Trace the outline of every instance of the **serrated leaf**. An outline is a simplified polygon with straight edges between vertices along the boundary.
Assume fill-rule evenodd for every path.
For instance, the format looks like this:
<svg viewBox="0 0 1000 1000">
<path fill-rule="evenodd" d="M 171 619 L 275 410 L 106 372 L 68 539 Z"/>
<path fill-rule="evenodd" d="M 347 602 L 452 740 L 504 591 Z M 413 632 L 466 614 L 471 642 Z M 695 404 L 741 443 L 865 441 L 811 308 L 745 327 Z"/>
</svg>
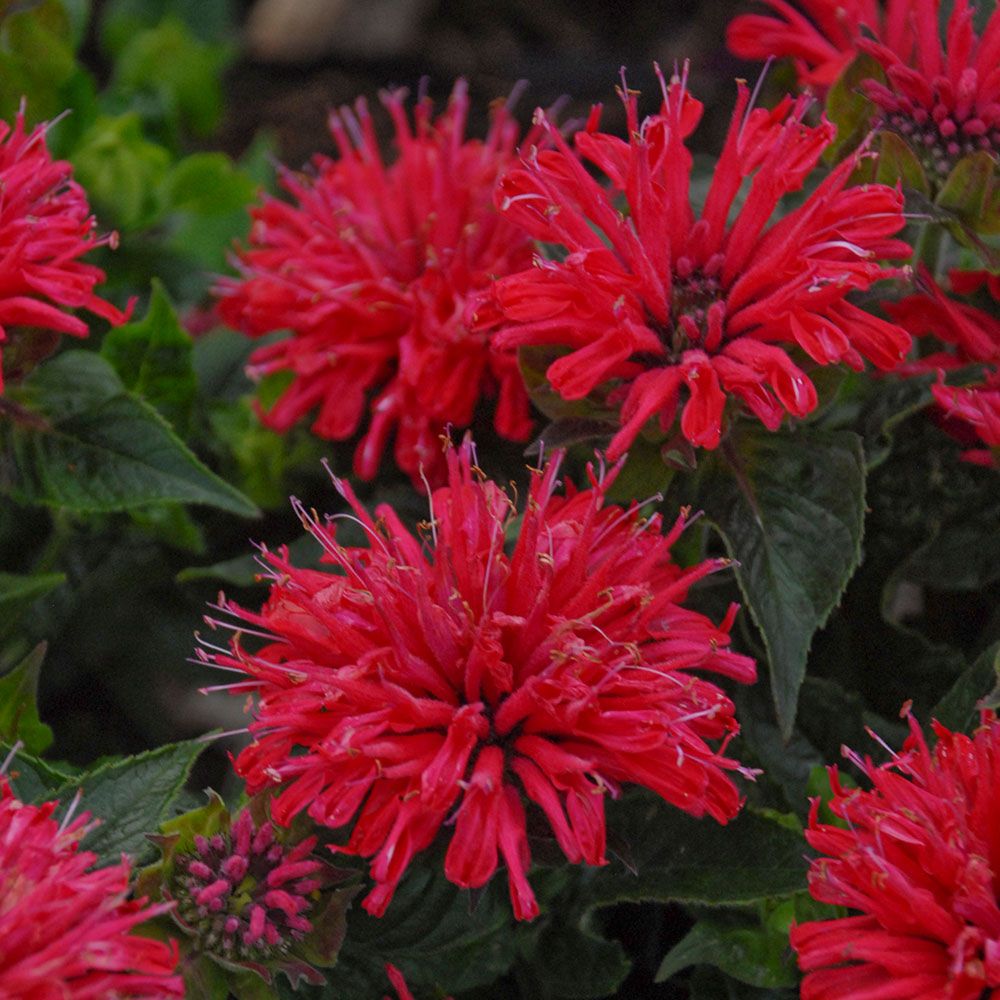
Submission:
<svg viewBox="0 0 1000 1000">
<path fill-rule="evenodd" d="M 859 562 L 864 519 L 865 461 L 860 437 L 851 431 L 827 431 L 806 424 L 790 431 L 770 433 L 762 429 L 744 427 L 728 448 L 726 461 L 713 464 L 703 478 L 698 500 L 722 536 L 729 553 L 737 562 L 735 575 L 766 646 L 776 712 L 783 735 L 789 738 L 794 724 L 797 700 L 813 635 L 824 624 Z"/>
<path fill-rule="evenodd" d="M 181 326 L 161 283 L 154 279 L 149 307 L 143 319 L 114 328 L 105 336 L 100 352 L 114 367 L 126 388 L 151 404 L 175 427 L 184 430 L 188 426 L 197 386 L 193 365 L 193 340 Z"/>
<path fill-rule="evenodd" d="M 31 754 L 41 754 L 52 744 L 53 736 L 51 728 L 40 720 L 37 705 L 37 694 L 39 675 L 46 651 L 46 643 L 40 643 L 9 672 L 0 677 L 0 740 L 11 745 L 20 740 Z"/>
<path fill-rule="evenodd" d="M 70 775 L 60 770 L 19 748 L 12 756 L 12 746 L 0 741 L 0 764 L 7 762 L 7 774 L 14 792 L 23 802 L 39 803 L 54 798 L 54 791 L 72 779 Z"/>
<path fill-rule="evenodd" d="M 933 710 L 931 716 L 953 731 L 969 732 L 977 725 L 979 706 L 985 704 L 997 708 L 1000 692 L 1000 643 L 995 643 L 981 654 L 961 676 Z"/>
<path fill-rule="evenodd" d="M 26 407 L 46 420 L 45 426 L 15 425 L 8 421 L 0 427 L 0 487 L 16 500 L 85 512 L 120 511 L 168 501 L 206 504 L 243 516 L 255 516 L 258 510 L 240 492 L 210 471 L 192 454 L 153 407 L 127 392 L 108 362 L 91 352 L 67 351 L 35 371 L 22 387 L 21 397 Z"/>
<path fill-rule="evenodd" d="M 403 971 L 411 988 L 426 996 L 450 994 L 495 982 L 511 965 L 515 956 L 515 942 L 506 882 L 502 874 L 495 877 L 477 897 L 473 907 L 471 894 L 445 881 L 438 861 L 429 861 L 428 868 L 411 870 L 405 877 L 384 917 L 374 919 L 358 908 L 349 914 L 347 937 L 337 965 L 327 973 L 329 987 L 321 994 L 328 998 L 381 996 L 386 988 L 384 964 L 390 961 Z"/>
<path fill-rule="evenodd" d="M 201 740 L 192 740 L 163 746 L 151 751 L 112 762 L 73 778 L 51 794 L 67 804 L 82 790 L 82 808 L 101 820 L 100 824 L 86 836 L 82 846 L 97 853 L 102 863 L 116 861 L 123 852 L 137 860 L 150 855 L 153 849 L 145 837 L 171 816 L 171 808 L 181 792 L 194 762 L 206 746 Z"/>
<path fill-rule="evenodd" d="M 805 888 L 805 841 L 786 827 L 746 810 L 725 827 L 706 818 L 696 819 L 676 809 L 664 807 L 662 801 L 648 793 L 632 793 L 625 802 L 608 804 L 608 826 L 628 848 L 630 869 L 615 860 L 606 867 L 588 872 L 590 877 L 581 888 L 581 897 L 594 905 L 651 900 L 706 904 L 716 906 L 745 904 L 766 898 L 791 894 Z"/>
</svg>

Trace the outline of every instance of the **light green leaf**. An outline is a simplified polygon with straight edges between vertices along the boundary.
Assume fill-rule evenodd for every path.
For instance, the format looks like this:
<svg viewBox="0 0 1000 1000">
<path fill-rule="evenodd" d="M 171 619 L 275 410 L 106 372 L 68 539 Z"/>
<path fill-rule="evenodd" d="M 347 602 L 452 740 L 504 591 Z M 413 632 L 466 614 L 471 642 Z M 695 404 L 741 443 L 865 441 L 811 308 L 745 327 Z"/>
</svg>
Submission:
<svg viewBox="0 0 1000 1000">
<path fill-rule="evenodd" d="M 39 643 L 20 663 L 0 678 L 0 740 L 10 745 L 20 740 L 31 754 L 42 754 L 52 742 L 53 736 L 51 728 L 40 721 L 37 705 L 37 694 L 39 675 L 46 651 L 46 643 Z"/>
<path fill-rule="evenodd" d="M 100 352 L 114 367 L 126 388 L 154 406 L 171 425 L 183 431 L 188 426 L 197 386 L 193 365 L 193 344 L 191 336 L 182 328 L 160 282 L 154 279 L 151 298 L 145 318 L 112 329 L 105 337 Z"/>
</svg>

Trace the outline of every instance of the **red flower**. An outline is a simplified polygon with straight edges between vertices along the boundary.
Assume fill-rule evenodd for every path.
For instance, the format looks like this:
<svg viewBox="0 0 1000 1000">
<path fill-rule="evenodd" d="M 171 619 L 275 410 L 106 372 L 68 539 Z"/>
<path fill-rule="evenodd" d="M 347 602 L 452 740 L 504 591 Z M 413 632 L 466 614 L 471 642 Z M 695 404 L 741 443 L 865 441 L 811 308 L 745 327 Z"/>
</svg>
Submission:
<svg viewBox="0 0 1000 1000">
<path fill-rule="evenodd" d="M 0 120 L 0 346 L 6 342 L 17 349 L 7 362 L 27 368 L 51 352 L 58 332 L 85 338 L 88 333 L 87 323 L 65 310 L 82 307 L 114 324 L 124 322 L 131 307 L 124 313 L 97 297 L 92 290 L 106 277 L 101 269 L 78 260 L 89 251 L 104 244 L 115 245 L 116 233 L 98 238 L 83 188 L 72 180 L 70 163 L 52 160 L 45 142 L 46 124 L 27 132 L 23 107 L 12 126 Z M 3 369 L 0 363 L 0 393 L 3 389 Z"/>
<path fill-rule="evenodd" d="M 871 54 L 884 68 L 886 81 L 865 80 L 862 88 L 879 109 L 873 124 L 899 134 L 917 153 L 930 179 L 944 180 L 961 157 L 980 150 L 1000 154 L 1000 18 L 994 10 L 982 35 L 977 37 L 974 25 L 976 10 L 968 0 L 955 0 L 942 38 L 939 23 L 940 0 L 888 0 L 882 13 L 874 0 L 801 0 L 799 5 L 812 16 L 815 26 L 784 0 L 765 0 L 779 16 L 742 15 L 731 22 L 728 42 L 735 53 L 748 58 L 791 55 L 796 61 L 802 82 L 830 85 L 844 65 L 860 52 Z"/>
<path fill-rule="evenodd" d="M 1000 801 L 995 794 L 1000 778 L 1000 722 L 987 713 L 973 737 L 951 732 L 935 722 L 936 747 L 930 752 L 920 727 L 910 718 L 911 734 L 901 754 L 882 767 L 847 753 L 873 784 L 869 791 L 843 788 L 831 767 L 832 811 L 846 823 L 844 828 L 817 822 L 819 801 L 814 799 L 806 839 L 823 856 L 811 864 L 810 891 L 817 900 L 861 911 L 860 915 L 802 924 L 792 929 L 791 940 L 805 974 L 801 995 L 806 1000 L 976 1000 L 1000 997 L 1000 910 L 996 888 L 1000 877 Z"/>
<path fill-rule="evenodd" d="M 1000 320 L 976 307 L 949 297 L 925 269 L 921 274 L 921 282 L 927 291 L 884 307 L 902 326 L 915 336 L 932 335 L 944 343 L 946 349 L 928 354 L 905 365 L 903 371 L 908 374 L 938 371 L 940 381 L 931 389 L 941 411 L 945 428 L 962 442 L 968 444 L 979 440 L 988 445 L 988 449 L 977 448 L 963 451 L 963 460 L 985 465 L 997 465 L 997 457 L 990 449 L 1000 447 Z M 998 288 L 996 278 L 983 272 L 951 271 L 950 278 L 951 289 L 960 292 L 972 292 L 985 285 L 994 296 Z M 982 364 L 987 368 L 983 382 L 959 388 L 944 384 L 944 371 L 972 364 Z"/>
<path fill-rule="evenodd" d="M 645 520 L 634 503 L 627 511 L 604 501 L 614 475 L 591 479 L 591 488 L 556 496 L 558 461 L 535 473 L 519 533 L 507 551 L 518 512 L 502 489 L 480 478 L 469 443 L 447 453 L 448 485 L 434 492 L 423 544 L 405 529 L 391 507 L 379 507 L 373 520 L 344 481 L 335 482 L 370 539 L 370 548 L 346 548 L 335 539 L 332 517 L 323 526 L 297 506 L 309 530 L 323 546 L 336 573 L 299 569 L 288 562 L 287 553 L 264 553 L 275 582 L 259 615 L 223 601 L 222 608 L 240 619 L 230 654 L 213 646 L 202 658 L 249 676 L 232 690 L 257 694 L 254 741 L 235 762 L 251 793 L 283 784 L 271 807 L 278 823 L 303 812 L 332 829 L 353 825 L 343 851 L 369 858 L 376 886 L 363 903 L 372 914 L 383 914 L 412 857 L 429 846 L 444 826 L 453 826 L 444 874 L 459 887 L 482 887 L 505 862 L 515 915 L 531 919 L 539 910 L 526 876 L 531 861 L 526 831 L 526 804 L 544 818 L 569 861 L 605 864 L 604 796 L 629 783 L 645 786 L 690 814 L 726 822 L 741 808 L 740 794 L 726 773 L 739 765 L 723 755 L 726 741 L 738 729 L 730 701 L 716 685 L 691 675 L 690 670 L 711 670 L 749 683 L 756 676 L 753 661 L 727 650 L 735 605 L 720 626 L 678 605 L 694 582 L 725 564 L 712 559 L 684 571 L 672 562 L 669 549 L 685 525 L 684 515 L 665 538 L 658 515 Z M 238 639 L 248 628 L 268 641 L 254 654 Z"/>
<path fill-rule="evenodd" d="M 822 93 L 832 85 L 845 67 L 858 53 L 858 41 L 866 34 L 885 40 L 892 47 L 902 49 L 906 30 L 906 18 L 915 5 L 913 0 L 890 0 L 884 5 L 877 0 L 761 0 L 774 14 L 745 14 L 736 16 L 727 28 L 727 45 L 733 53 L 743 59 L 761 60 L 773 57 L 792 59 L 800 82 Z"/>
<path fill-rule="evenodd" d="M 496 105 L 485 142 L 463 138 L 469 103 L 464 82 L 458 82 L 446 110 L 435 120 L 429 99 L 419 99 L 411 128 L 400 92 L 381 96 L 395 124 L 398 158 L 389 167 L 383 162 L 365 101 L 331 115 L 330 126 L 341 155 L 337 160 L 316 156 L 314 178 L 283 173 L 282 182 L 297 204 L 268 199 L 255 211 L 250 249 L 240 253 L 241 280 L 224 279 L 217 289 L 223 321 L 254 336 L 288 328 L 292 335 L 254 352 L 251 369 L 259 375 L 290 372 L 293 381 L 263 419 L 282 433 L 318 407 L 312 430 L 322 438 L 349 439 L 361 425 L 371 394 L 369 424 L 355 454 L 355 470 L 361 478 L 372 479 L 393 429 L 397 464 L 414 478 L 443 469 L 440 435 L 447 425 L 468 426 L 483 395 L 499 395 L 494 424 L 501 436 L 523 441 L 531 429 L 526 392 L 513 354 L 496 350 L 484 333 L 471 331 L 465 321 L 467 297 L 487 287 L 494 278 L 530 264 L 531 240 L 496 213 L 491 202 L 494 184 L 513 159 L 519 129 L 504 105 Z"/>
<path fill-rule="evenodd" d="M 665 90 L 661 112 L 638 122 L 636 94 L 622 91 L 628 115 L 629 142 L 597 131 L 598 113 L 576 137 L 577 151 L 611 179 L 612 192 L 600 187 L 555 130 L 549 130 L 557 149 L 539 152 L 521 169 L 508 172 L 497 190 L 502 212 L 540 240 L 568 248 L 565 261 L 537 260 L 534 269 L 499 280 L 492 294 L 504 326 L 494 340 L 500 345 L 557 344 L 570 350 L 548 367 L 548 380 L 562 397 L 576 400 L 609 383 L 612 401 L 621 400 L 621 427 L 608 452 L 613 459 L 624 452 L 652 415 L 666 432 L 673 424 L 683 386 L 688 395 L 679 420 L 682 433 L 692 444 L 714 449 L 719 443 L 727 393 L 738 397 L 770 429 L 778 428 L 785 411 L 801 418 L 816 406 L 816 390 L 783 345 L 797 345 L 818 364 L 844 363 L 859 369 L 865 356 L 884 369 L 898 365 L 910 342 L 905 331 L 850 304 L 846 296 L 890 274 L 876 259 L 909 255 L 907 245 L 888 238 L 903 226 L 901 193 L 881 185 L 847 186 L 855 162 L 845 161 L 798 207 L 767 228 L 780 198 L 799 188 L 835 134 L 829 122 L 811 128 L 802 122 L 806 103 L 786 100 L 773 112 L 749 109 L 750 95 L 742 83 L 727 139 L 699 219 L 690 205 L 691 156 L 683 143 L 700 119 L 702 107 L 676 78 Z M 744 204 L 729 224 L 735 197 L 748 177 L 753 177 Z M 627 218 L 618 209 L 619 191 L 630 209 Z M 481 322 L 497 321 L 492 310 L 484 309 Z"/>
<path fill-rule="evenodd" d="M 4 780 L 0 778 L 0 996 L 20 1000 L 51 1000 L 55 997 L 71 997 L 75 1000 L 104 1000 L 110 996 L 132 1000 L 184 996 L 182 980 L 173 974 L 178 959 L 177 946 L 130 933 L 136 926 L 166 910 L 167 906 L 145 907 L 142 900 L 128 900 L 130 871 L 127 860 L 116 866 L 91 870 L 96 855 L 77 849 L 87 828 L 86 815 L 60 826 L 52 817 L 57 801 L 35 807 L 18 802 Z"/>
</svg>

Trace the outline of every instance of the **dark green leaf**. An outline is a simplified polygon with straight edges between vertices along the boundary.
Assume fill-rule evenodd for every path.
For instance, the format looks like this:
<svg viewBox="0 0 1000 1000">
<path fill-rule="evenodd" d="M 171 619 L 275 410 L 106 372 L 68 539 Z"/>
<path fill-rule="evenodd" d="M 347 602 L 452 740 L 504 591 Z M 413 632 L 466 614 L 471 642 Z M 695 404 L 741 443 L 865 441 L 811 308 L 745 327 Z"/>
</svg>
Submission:
<svg viewBox="0 0 1000 1000">
<path fill-rule="evenodd" d="M 5 638 L 10 634 L 20 617 L 34 602 L 64 582 L 66 577 L 60 573 L 47 573 L 27 575 L 19 575 L 0 573 L 0 639 Z"/>
<path fill-rule="evenodd" d="M 182 431 L 187 428 L 197 387 L 193 364 L 193 340 L 181 326 L 160 282 L 154 281 L 150 303 L 144 318 L 112 329 L 102 342 L 101 353 L 114 367 L 126 388 L 151 404 L 176 428 Z"/>
<path fill-rule="evenodd" d="M 11 757 L 12 747 L 0 742 L 0 765 L 9 760 L 7 772 L 13 790 L 19 799 L 25 802 L 37 803 L 50 800 L 55 797 L 54 792 L 70 780 L 70 775 L 61 771 L 44 761 L 20 749 Z"/>
<path fill-rule="evenodd" d="M 45 657 L 46 645 L 41 643 L 10 671 L 0 678 L 0 741 L 11 745 L 20 740 L 31 754 L 42 754 L 51 743 L 53 738 L 52 729 L 39 719 L 37 704 L 37 693 L 40 670 Z"/>
<path fill-rule="evenodd" d="M 706 966 L 702 966 L 696 970 L 689 983 L 689 1000 L 797 1000 L 799 990 L 775 988 L 760 988 L 751 986 L 728 977 L 719 970 Z"/>
<path fill-rule="evenodd" d="M 736 905 L 795 892 L 805 887 L 805 842 L 800 836 L 774 821 L 746 811 L 724 827 L 709 819 L 695 819 L 645 793 L 634 793 L 626 802 L 609 804 L 609 828 L 615 830 L 619 840 L 627 846 L 629 867 L 614 861 L 606 867 L 588 871 L 589 876 L 580 894 L 595 906 L 624 900 L 639 901 L 653 900 L 718 905 Z"/>
<path fill-rule="evenodd" d="M 865 467 L 860 437 L 849 431 L 826 431 L 808 425 L 777 433 L 747 427 L 726 446 L 727 463 L 718 462 L 708 468 L 698 498 L 722 536 L 730 555 L 737 561 L 736 577 L 767 648 L 775 707 L 784 737 L 791 735 L 798 696 L 813 635 L 824 624 L 858 564 L 864 517 Z"/>
<path fill-rule="evenodd" d="M 995 708 L 998 704 L 1000 692 L 1000 644 L 995 644 L 980 655 L 975 661 L 959 678 L 954 685 L 933 710 L 932 716 L 952 731 L 970 732 L 977 723 L 979 706 L 985 704 Z"/>
<path fill-rule="evenodd" d="M 589 917 L 578 925 L 564 923 L 564 914 L 555 912 L 550 921 L 536 934 L 533 927 L 517 928 L 522 950 L 521 960 L 527 964 L 526 973 L 539 997 L 580 998 L 601 998 L 614 994 L 631 969 L 631 962 L 618 942 L 605 939 L 589 929 Z"/>
<path fill-rule="evenodd" d="M 186 742 L 163 746 L 149 752 L 115 761 L 73 778 L 52 793 L 66 805 L 82 789 L 82 808 L 101 820 L 100 824 L 88 834 L 83 843 L 84 848 L 96 852 L 103 863 L 115 862 L 123 852 L 138 860 L 153 853 L 145 835 L 155 832 L 163 821 L 171 816 L 171 808 L 182 790 L 195 760 L 205 748 L 204 741 L 192 740 Z"/>
<path fill-rule="evenodd" d="M 505 877 L 498 874 L 473 902 L 471 894 L 448 883 L 440 872 L 440 859 L 434 868 L 412 869 L 401 884 L 384 918 L 372 918 L 358 908 L 349 913 L 347 937 L 337 965 L 327 973 L 330 986 L 322 995 L 326 998 L 382 996 L 386 989 L 384 963 L 391 962 L 403 971 L 412 989 L 426 996 L 443 995 L 492 983 L 510 967 L 515 957 L 515 938 Z M 318 995 L 306 988 L 305 997 Z"/>
<path fill-rule="evenodd" d="M 246 517 L 256 515 L 256 508 L 239 492 L 204 466 L 148 404 L 126 392 L 114 370 L 105 360 L 90 352 L 68 351 L 36 370 L 22 388 L 23 398 L 28 407 L 48 422 L 42 426 L 0 425 L 0 486 L 19 502 L 44 504 L 84 512 L 124 510 L 167 501 L 208 504 Z"/>
</svg>

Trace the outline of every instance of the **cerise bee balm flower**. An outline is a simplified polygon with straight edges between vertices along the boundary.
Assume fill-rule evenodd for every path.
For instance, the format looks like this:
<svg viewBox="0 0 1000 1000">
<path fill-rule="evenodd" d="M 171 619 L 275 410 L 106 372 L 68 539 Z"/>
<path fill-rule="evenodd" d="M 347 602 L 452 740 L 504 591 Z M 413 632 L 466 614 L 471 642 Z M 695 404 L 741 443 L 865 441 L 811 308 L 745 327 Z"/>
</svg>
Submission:
<svg viewBox="0 0 1000 1000">
<path fill-rule="evenodd" d="M 811 127 L 802 120 L 808 101 L 783 101 L 775 110 L 751 109 L 749 92 L 742 82 L 728 135 L 702 209 L 696 214 L 691 197 L 692 158 L 684 143 L 700 119 L 702 107 L 678 78 L 664 88 L 660 112 L 639 121 L 635 92 L 622 91 L 628 122 L 628 141 L 598 131 L 599 108 L 575 138 L 576 152 L 552 129 L 553 150 L 541 150 L 503 178 L 496 193 L 501 213 L 543 242 L 566 248 L 565 260 L 536 259 L 535 267 L 499 280 L 481 310 L 480 323 L 501 327 L 493 340 L 499 346 L 554 344 L 567 352 L 547 367 L 551 387 L 564 399 L 580 399 L 600 388 L 619 409 L 621 428 L 610 444 L 609 457 L 621 456 L 651 417 L 668 433 L 680 411 L 680 432 L 693 445 L 714 449 L 720 442 L 726 398 L 735 397 L 769 429 L 777 429 L 785 412 L 802 418 L 817 406 L 816 388 L 789 352 L 795 346 L 817 365 L 844 363 L 859 370 L 865 357 L 886 370 L 899 364 L 911 341 L 906 331 L 857 307 L 847 297 L 894 273 L 879 261 L 909 256 L 909 246 L 891 237 L 903 227 L 901 192 L 883 185 L 850 186 L 854 162 L 842 162 L 795 208 L 769 225 L 782 197 L 801 188 L 836 132 L 827 121 Z M 609 179 L 607 188 L 589 174 L 581 159 L 594 165 Z M 746 199 L 737 210 L 736 197 L 746 183 Z"/>
<path fill-rule="evenodd" d="M 115 241 L 115 234 L 98 238 L 84 190 L 72 179 L 70 163 L 52 159 L 45 142 L 46 125 L 27 130 L 23 108 L 12 126 L 0 120 L 0 353 L 7 351 L 8 375 L 18 373 L 51 352 L 60 333 L 83 337 L 89 332 L 86 322 L 68 310 L 82 307 L 114 324 L 123 322 L 128 316 L 95 295 L 94 288 L 105 279 L 104 271 L 78 259 L 94 248 Z M 3 389 L 4 373 L 0 365 L 0 393 Z"/>
<path fill-rule="evenodd" d="M 504 861 L 515 915 L 524 920 L 540 912 L 526 875 L 530 862 L 525 805 L 539 811 L 569 861 L 605 864 L 604 797 L 626 784 L 643 785 L 692 815 L 727 821 L 739 811 L 742 797 L 728 774 L 740 766 L 723 751 L 738 728 L 730 698 L 695 672 L 710 671 L 750 683 L 756 676 L 754 662 L 727 649 L 735 605 L 720 626 L 681 605 L 692 583 L 726 564 L 714 559 L 682 570 L 669 553 L 685 522 L 683 515 L 665 537 L 658 514 L 646 520 L 635 504 L 625 509 L 605 501 L 613 475 L 592 476 L 589 489 L 558 492 L 558 461 L 534 473 L 517 540 L 509 544 L 518 512 L 507 494 L 477 471 L 470 442 L 447 453 L 448 483 L 431 494 L 431 521 L 422 540 L 414 537 L 386 505 L 370 516 L 344 481 L 336 483 L 370 538 L 369 547 L 351 548 L 337 542 L 333 525 L 302 514 L 336 572 L 299 569 L 283 553 L 265 555 L 274 572 L 270 597 L 258 614 L 224 602 L 223 608 L 240 620 L 230 654 L 209 646 L 205 659 L 248 675 L 233 691 L 255 693 L 254 741 L 235 762 L 251 793 L 279 785 L 271 813 L 281 823 L 302 812 L 330 828 L 351 827 L 342 851 L 370 858 L 375 887 L 363 903 L 371 913 L 382 915 L 412 858 L 450 828 L 444 874 L 459 887 L 482 887 Z M 239 638 L 247 632 L 265 637 L 265 645 L 251 653 Z"/>
<path fill-rule="evenodd" d="M 503 103 L 496 104 L 485 140 L 465 137 L 469 100 L 463 81 L 456 85 L 447 108 L 435 118 L 429 98 L 417 100 L 412 125 L 404 104 L 405 93 L 384 93 L 383 101 L 395 124 L 396 157 L 388 163 L 381 154 L 365 101 L 330 115 L 330 127 L 339 149 L 339 158 L 315 157 L 313 176 L 284 173 L 281 181 L 295 204 L 269 198 L 255 210 L 250 246 L 239 254 L 240 279 L 225 279 L 218 285 L 219 311 L 224 321 L 252 336 L 288 329 L 290 335 L 253 353 L 250 370 L 260 375 L 288 373 L 292 380 L 263 419 L 281 433 L 313 411 L 312 431 L 325 439 L 346 440 L 366 423 L 365 432 L 355 454 L 355 473 L 373 479 L 392 433 L 397 464 L 419 484 L 422 470 L 433 481 L 443 469 L 438 437 L 447 425 L 468 426 L 481 396 L 497 396 L 494 421 L 498 433 L 511 440 L 525 440 L 531 429 L 527 396 L 513 352 L 495 351 L 488 335 L 471 330 L 465 318 L 468 297 L 485 289 L 494 278 L 530 265 L 531 238 L 495 211 L 491 194 L 498 178 L 513 162 L 520 129 Z"/>
<path fill-rule="evenodd" d="M 149 907 L 129 898 L 130 867 L 127 860 L 107 868 L 93 868 L 95 855 L 78 847 L 88 828 L 86 815 L 60 825 L 53 816 L 57 801 L 37 806 L 22 803 L 13 795 L 5 779 L 0 776 L 0 997 L 21 1000 L 50 1000 L 55 997 L 77 1000 L 104 1000 L 111 997 L 127 1000 L 150 1000 L 185 996 L 182 981 L 174 972 L 178 957 L 177 947 L 132 933 L 136 926 L 170 908 L 163 905 Z"/>
<path fill-rule="evenodd" d="M 971 737 L 934 724 L 937 743 L 931 751 L 919 726 L 910 718 L 911 735 L 902 753 L 881 768 L 850 754 L 872 784 L 870 790 L 842 787 L 832 768 L 832 811 L 845 823 L 843 827 L 818 822 L 819 800 L 814 801 L 806 838 L 821 857 L 811 865 L 810 890 L 815 899 L 861 911 L 839 919 L 805 923 L 791 929 L 791 942 L 806 973 L 801 994 L 804 1000 L 975 1000 L 1000 996 L 1000 909 L 996 887 L 1000 878 L 1000 813 L 996 791 L 1000 777 L 1000 722 L 990 713 Z"/>
</svg>

